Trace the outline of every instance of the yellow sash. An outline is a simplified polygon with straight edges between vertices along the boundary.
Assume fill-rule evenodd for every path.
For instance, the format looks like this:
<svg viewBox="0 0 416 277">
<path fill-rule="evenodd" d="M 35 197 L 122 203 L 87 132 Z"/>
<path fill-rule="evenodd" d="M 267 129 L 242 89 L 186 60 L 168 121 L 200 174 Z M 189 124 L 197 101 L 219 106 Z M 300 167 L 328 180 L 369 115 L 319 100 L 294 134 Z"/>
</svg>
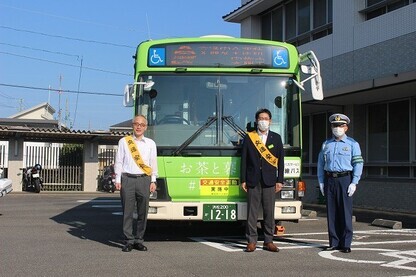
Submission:
<svg viewBox="0 0 416 277">
<path fill-rule="evenodd" d="M 278 158 L 275 157 L 264 144 L 256 131 L 252 131 L 254 132 L 249 132 L 247 133 L 251 140 L 262 157 L 271 165 L 275 167 L 277 167 L 278 162 Z M 273 145 L 269 145 L 268 148 L 272 148 L 275 146 Z"/>
<path fill-rule="evenodd" d="M 144 163 L 142 159 L 139 151 L 137 148 L 132 136 L 126 136 L 125 139 L 129 148 L 130 151 L 133 158 L 133 159 L 137 165 L 138 166 L 144 171 L 146 175 L 150 176 L 152 172 L 152 168 Z"/>
</svg>

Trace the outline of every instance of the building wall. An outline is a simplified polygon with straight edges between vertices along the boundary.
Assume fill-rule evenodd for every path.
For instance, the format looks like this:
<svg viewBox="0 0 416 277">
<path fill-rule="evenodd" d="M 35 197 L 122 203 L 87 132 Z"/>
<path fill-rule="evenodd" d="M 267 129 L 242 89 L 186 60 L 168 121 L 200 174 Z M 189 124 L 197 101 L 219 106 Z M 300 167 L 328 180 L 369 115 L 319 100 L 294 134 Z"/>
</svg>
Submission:
<svg viewBox="0 0 416 277">
<path fill-rule="evenodd" d="M 416 63 L 410 57 L 416 56 L 416 50 L 414 46 L 416 42 L 416 5 L 410 5 L 375 18 L 365 21 L 363 15 L 357 12 L 363 8 L 355 3 L 365 1 L 346 1 L 334 0 L 333 34 L 315 41 L 299 46 L 299 51 L 303 52 L 312 49 L 320 60 L 325 91 L 325 97 L 332 96 L 331 89 L 345 86 L 355 83 L 410 71 L 416 71 Z"/>
<path fill-rule="evenodd" d="M 414 130 L 416 109 L 415 105 L 416 91 L 416 63 L 414 58 L 416 54 L 416 7 L 414 3 L 369 20 L 365 20 L 365 14 L 358 12 L 366 8 L 366 1 L 358 0 L 333 0 L 332 34 L 302 45 L 298 47 L 300 54 L 312 49 L 320 60 L 324 91 L 324 104 L 315 105 L 311 108 L 304 108 L 304 117 L 310 117 L 316 114 L 323 113 L 327 115 L 333 112 L 344 112 L 353 120 L 347 133 L 359 142 L 366 163 L 367 147 L 375 142 L 369 141 L 368 107 L 373 104 L 385 102 L 390 102 L 402 99 L 411 99 L 409 129 Z M 411 166 L 410 178 L 371 178 L 364 175 L 354 198 L 354 206 L 388 210 L 397 210 L 415 212 L 416 177 L 415 158 L 416 138 L 415 131 L 410 131 L 409 161 L 402 163 L 406 166 Z M 316 157 L 311 157 L 312 150 L 309 150 L 310 161 L 304 161 L 304 166 L 309 168 L 304 175 L 308 188 L 304 201 L 314 203 L 318 202 L 318 193 L 316 175 Z M 241 34 L 248 37 L 257 38 L 261 37 L 261 26 L 256 34 L 256 28 L 251 28 L 250 32 L 246 32 L 247 24 L 241 24 Z M 303 94 L 303 101 L 307 102 L 313 100 L 309 94 Z M 310 146 L 315 138 L 312 134 L 313 126 L 310 126 Z M 275 0 L 268 7 L 272 8 L 281 1 Z M 389 167 L 389 162 L 384 162 L 382 166 Z M 327 119 L 320 124 L 329 125 Z"/>
<path fill-rule="evenodd" d="M 411 213 L 415 213 L 416 211 L 416 191 L 414 184 L 415 183 L 398 181 L 378 180 L 366 180 L 360 182 L 354 195 L 353 202 L 354 207 L 367 208 L 376 210 L 404 212 Z M 307 203 L 322 204 L 324 199 L 320 196 L 319 187 L 316 177 L 311 176 L 304 178 L 307 184 L 307 189 L 303 201 Z"/>
</svg>

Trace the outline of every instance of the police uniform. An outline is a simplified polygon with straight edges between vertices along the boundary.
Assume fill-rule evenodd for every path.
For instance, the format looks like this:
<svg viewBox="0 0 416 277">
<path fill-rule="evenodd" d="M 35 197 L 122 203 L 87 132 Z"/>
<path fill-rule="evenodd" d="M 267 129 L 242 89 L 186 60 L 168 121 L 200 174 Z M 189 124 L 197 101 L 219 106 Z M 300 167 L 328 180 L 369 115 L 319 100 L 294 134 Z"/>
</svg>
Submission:
<svg viewBox="0 0 416 277">
<path fill-rule="evenodd" d="M 318 159 L 318 168 L 317 166 L 319 184 L 322 192 L 326 198 L 327 215 L 329 242 L 329 249 L 333 250 L 337 249 L 347 253 L 351 252 L 351 245 L 353 233 L 352 222 L 352 196 L 359 181 L 362 173 L 363 165 L 363 161 L 359 144 L 353 139 L 349 137 L 345 134 L 338 138 L 334 137 L 328 139 L 323 143 Z M 345 115 L 337 113 L 329 116 L 329 122 L 334 126 L 350 123 L 350 119 Z"/>
</svg>

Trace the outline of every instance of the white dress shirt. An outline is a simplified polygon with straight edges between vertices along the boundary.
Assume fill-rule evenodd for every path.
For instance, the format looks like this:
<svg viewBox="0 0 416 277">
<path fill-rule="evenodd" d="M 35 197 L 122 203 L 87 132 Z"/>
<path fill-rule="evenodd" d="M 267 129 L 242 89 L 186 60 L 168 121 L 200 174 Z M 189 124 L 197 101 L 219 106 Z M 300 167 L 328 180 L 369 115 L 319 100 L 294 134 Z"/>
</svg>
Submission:
<svg viewBox="0 0 416 277">
<path fill-rule="evenodd" d="M 118 146 L 118 150 L 116 156 L 115 167 L 116 179 L 116 183 L 120 183 L 122 173 L 137 174 L 143 174 L 145 173 L 136 163 L 133 158 L 125 138 L 119 140 Z M 157 156 L 157 151 L 155 142 L 151 139 L 147 138 L 143 136 L 139 141 L 133 134 L 132 136 L 134 141 L 139 152 L 143 162 L 147 165 L 151 167 L 152 171 L 151 178 L 151 182 L 155 182 L 158 175 Z"/>
<path fill-rule="evenodd" d="M 258 134 L 262 141 L 265 146 L 266 144 L 268 133 L 270 131 L 268 131 L 264 134 L 259 131 L 257 131 Z"/>
</svg>

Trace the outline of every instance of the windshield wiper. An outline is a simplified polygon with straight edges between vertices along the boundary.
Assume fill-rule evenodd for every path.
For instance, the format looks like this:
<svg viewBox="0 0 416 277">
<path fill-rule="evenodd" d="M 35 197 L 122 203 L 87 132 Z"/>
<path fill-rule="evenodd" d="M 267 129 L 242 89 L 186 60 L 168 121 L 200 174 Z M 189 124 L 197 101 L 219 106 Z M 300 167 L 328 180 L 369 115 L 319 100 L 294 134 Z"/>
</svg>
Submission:
<svg viewBox="0 0 416 277">
<path fill-rule="evenodd" d="M 173 156 L 178 156 L 183 150 L 184 149 L 194 141 L 199 135 L 201 133 L 210 126 L 216 121 L 217 121 L 218 117 L 214 116 L 216 117 L 209 117 L 206 123 L 203 125 L 190 137 L 175 150 L 172 153 Z M 239 135 L 243 138 L 246 134 L 246 132 L 233 121 L 233 117 L 231 116 L 223 116 L 222 119 L 225 122 Z"/>
<path fill-rule="evenodd" d="M 195 140 L 199 135 L 202 132 L 215 122 L 219 118 L 215 117 L 209 117 L 206 123 L 199 128 L 195 133 L 184 142 L 174 151 L 173 151 L 172 155 L 175 156 L 179 155 L 182 151 L 185 148 Z"/>
<path fill-rule="evenodd" d="M 235 123 L 232 116 L 223 116 L 222 119 L 225 122 L 235 131 L 243 138 L 246 134 L 246 132 L 239 126 Z"/>
</svg>

